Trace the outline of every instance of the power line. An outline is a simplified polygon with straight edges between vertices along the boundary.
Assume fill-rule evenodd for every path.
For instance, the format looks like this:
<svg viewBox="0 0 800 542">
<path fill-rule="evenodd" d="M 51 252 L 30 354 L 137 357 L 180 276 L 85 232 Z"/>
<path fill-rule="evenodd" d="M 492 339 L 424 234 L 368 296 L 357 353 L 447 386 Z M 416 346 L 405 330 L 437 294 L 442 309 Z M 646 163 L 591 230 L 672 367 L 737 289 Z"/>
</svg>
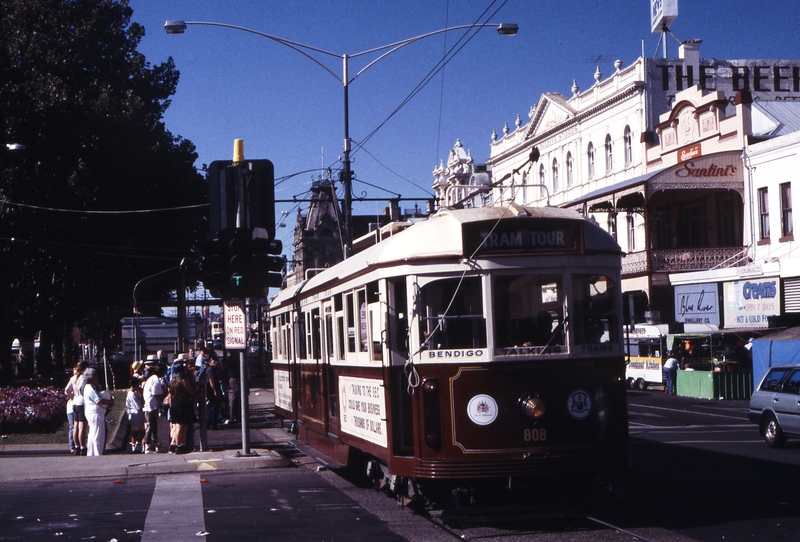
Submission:
<svg viewBox="0 0 800 542">
<path fill-rule="evenodd" d="M 87 210 L 58 208 L 35 205 L 14 202 L 4 199 L 0 201 L 0 205 L 8 205 L 8 206 L 63 213 L 109 215 L 144 214 L 188 210 L 203 208 L 208 207 L 208 203 L 173 207 L 152 209 L 118 210 Z"/>
</svg>

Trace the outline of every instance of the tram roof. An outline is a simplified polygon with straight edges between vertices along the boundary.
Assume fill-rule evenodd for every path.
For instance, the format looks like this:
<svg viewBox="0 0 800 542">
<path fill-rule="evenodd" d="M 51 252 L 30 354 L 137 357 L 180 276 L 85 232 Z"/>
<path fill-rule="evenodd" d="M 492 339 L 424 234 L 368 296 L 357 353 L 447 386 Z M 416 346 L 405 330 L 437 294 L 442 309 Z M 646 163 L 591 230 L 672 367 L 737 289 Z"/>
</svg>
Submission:
<svg viewBox="0 0 800 542">
<path fill-rule="evenodd" d="M 509 205 L 462 209 L 447 209 L 438 211 L 427 219 L 415 223 L 404 230 L 360 252 L 305 281 L 282 290 L 272 302 L 280 302 L 295 295 L 301 291 L 308 291 L 335 278 L 343 279 L 360 273 L 369 268 L 435 258 L 461 257 L 464 251 L 462 226 L 467 223 L 488 221 L 514 217 L 568 220 L 585 222 L 584 234 L 586 247 L 594 251 L 620 253 L 620 247 L 608 233 L 573 210 L 556 207 L 525 207 L 510 203 Z"/>
</svg>

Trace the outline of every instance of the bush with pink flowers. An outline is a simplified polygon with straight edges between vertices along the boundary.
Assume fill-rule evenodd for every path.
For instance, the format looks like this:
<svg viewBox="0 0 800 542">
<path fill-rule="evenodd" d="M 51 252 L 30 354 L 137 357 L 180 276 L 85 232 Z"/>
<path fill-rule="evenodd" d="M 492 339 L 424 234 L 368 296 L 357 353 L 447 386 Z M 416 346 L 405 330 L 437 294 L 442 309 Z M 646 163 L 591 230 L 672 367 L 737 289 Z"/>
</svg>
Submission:
<svg viewBox="0 0 800 542">
<path fill-rule="evenodd" d="M 56 431 L 66 418 L 66 406 L 67 398 L 63 390 L 51 386 L 43 388 L 31 388 L 27 387 L 11 388 L 0 388 L 0 433 L 40 433 Z"/>
</svg>

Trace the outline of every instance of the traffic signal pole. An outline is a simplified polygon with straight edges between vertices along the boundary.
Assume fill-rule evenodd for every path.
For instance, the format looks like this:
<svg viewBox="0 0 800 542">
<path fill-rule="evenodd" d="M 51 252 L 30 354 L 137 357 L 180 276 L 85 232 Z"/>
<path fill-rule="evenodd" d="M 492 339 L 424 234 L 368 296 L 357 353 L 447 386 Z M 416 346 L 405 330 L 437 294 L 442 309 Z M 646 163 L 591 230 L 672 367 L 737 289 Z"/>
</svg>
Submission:
<svg viewBox="0 0 800 542">
<path fill-rule="evenodd" d="M 226 328 L 226 348 L 230 353 L 230 361 L 239 363 L 242 433 L 242 456 L 251 456 L 249 434 L 249 373 L 247 359 L 247 308 L 244 304 L 247 298 L 263 298 L 270 287 L 281 287 L 283 277 L 280 273 L 286 263 L 281 257 L 282 243 L 275 238 L 274 205 L 274 165 L 267 159 L 245 161 L 243 141 L 236 139 L 234 143 L 233 161 L 214 161 L 209 166 L 209 237 L 203 248 L 200 265 L 204 285 L 215 295 L 226 301 L 225 305 L 241 304 L 242 308 L 230 322 L 244 326 L 243 335 L 237 336 L 231 334 L 231 342 Z"/>
<path fill-rule="evenodd" d="M 240 381 L 241 425 L 242 450 L 237 454 L 242 457 L 254 456 L 250 449 L 249 398 L 249 379 L 246 350 L 247 346 L 246 333 L 244 349 L 238 351 L 238 357 Z M 245 214 L 245 196 L 244 175 L 239 173 L 236 177 L 236 193 L 237 197 L 235 227 L 239 229 L 246 227 Z M 233 164 L 238 167 L 244 167 L 244 157 L 243 140 L 235 139 L 234 146 Z M 247 315 L 247 303 L 242 303 L 245 324 L 248 320 Z"/>
</svg>

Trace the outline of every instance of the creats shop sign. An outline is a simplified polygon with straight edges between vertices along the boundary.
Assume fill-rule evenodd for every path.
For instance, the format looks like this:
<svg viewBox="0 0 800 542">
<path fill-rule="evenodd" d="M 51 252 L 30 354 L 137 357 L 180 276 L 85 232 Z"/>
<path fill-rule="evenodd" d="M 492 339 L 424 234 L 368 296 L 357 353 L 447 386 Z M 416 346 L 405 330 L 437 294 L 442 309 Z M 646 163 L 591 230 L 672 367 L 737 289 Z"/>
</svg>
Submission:
<svg viewBox="0 0 800 542">
<path fill-rule="evenodd" d="M 742 288 L 742 296 L 746 299 L 767 299 L 776 297 L 777 293 L 777 286 L 776 281 L 770 281 L 766 282 L 755 283 L 751 282 L 745 282 Z"/>
</svg>

